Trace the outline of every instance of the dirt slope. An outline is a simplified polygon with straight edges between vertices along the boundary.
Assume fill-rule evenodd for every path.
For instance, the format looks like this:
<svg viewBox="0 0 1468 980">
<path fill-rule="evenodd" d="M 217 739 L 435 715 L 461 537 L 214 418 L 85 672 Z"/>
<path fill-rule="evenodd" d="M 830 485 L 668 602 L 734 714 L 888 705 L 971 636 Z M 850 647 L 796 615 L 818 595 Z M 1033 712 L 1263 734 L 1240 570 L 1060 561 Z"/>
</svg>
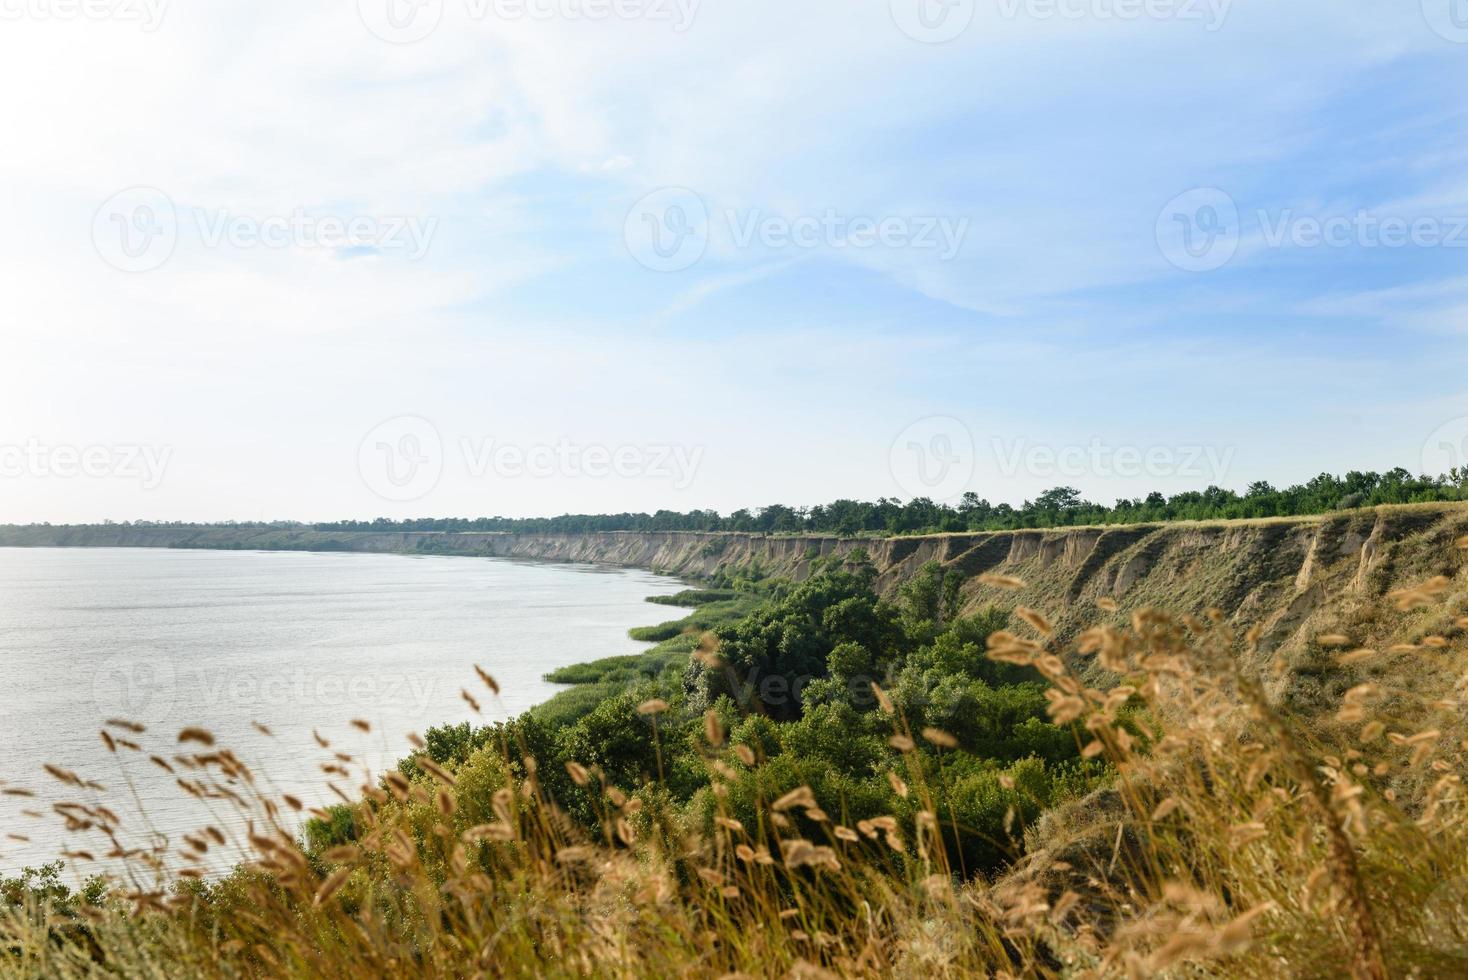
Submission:
<svg viewBox="0 0 1468 980">
<path fill-rule="evenodd" d="M 1468 530 L 1468 504 L 1374 508 L 1314 518 L 969 533 L 897 538 L 851 538 L 691 532 L 563 534 L 386 532 L 324 532 L 287 528 L 89 526 L 0 528 L 0 546 L 104 546 L 373 551 L 470 555 L 623 565 L 694 577 L 722 570 L 752 570 L 799 579 L 809 574 L 812 558 L 865 549 L 880 574 L 879 587 L 889 592 L 931 560 L 962 574 L 966 609 L 1023 604 L 1044 610 L 1068 636 L 1097 618 L 1096 598 L 1113 597 L 1121 606 L 1121 615 L 1148 605 L 1189 613 L 1216 606 L 1240 626 L 1263 625 L 1263 650 L 1302 650 L 1316 633 L 1354 624 L 1361 642 L 1370 642 L 1388 591 L 1440 574 L 1452 576 L 1461 592 L 1465 555 L 1450 545 Z M 987 571 L 1022 578 L 1028 587 L 1015 593 L 983 585 L 976 577 Z"/>
</svg>

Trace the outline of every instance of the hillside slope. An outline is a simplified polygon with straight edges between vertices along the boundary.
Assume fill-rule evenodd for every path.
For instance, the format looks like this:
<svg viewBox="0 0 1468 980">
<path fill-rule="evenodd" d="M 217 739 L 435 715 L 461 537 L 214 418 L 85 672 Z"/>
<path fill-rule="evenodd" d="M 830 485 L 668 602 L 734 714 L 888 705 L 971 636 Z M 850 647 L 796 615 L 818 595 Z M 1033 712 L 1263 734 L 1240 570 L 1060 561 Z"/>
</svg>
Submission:
<svg viewBox="0 0 1468 980">
<path fill-rule="evenodd" d="M 558 534 L 405 532 L 320 532 L 307 529 L 205 526 L 141 527 L 120 525 L 0 528 L 0 546 L 84 546 L 315 550 L 449 554 L 621 565 L 692 577 L 732 571 L 753 571 L 800 580 L 809 574 L 814 558 L 865 550 L 879 573 L 879 588 L 890 592 L 931 560 L 961 575 L 965 611 L 1022 604 L 1041 609 L 1054 620 L 1062 636 L 1072 635 L 1099 615 L 1094 600 L 1109 596 L 1120 604 L 1120 616 L 1149 605 L 1184 613 L 1219 607 L 1237 626 L 1261 626 L 1263 651 L 1302 649 L 1314 633 L 1355 624 L 1366 642 L 1388 591 L 1440 574 L 1455 575 L 1461 553 L 1447 545 L 1468 531 L 1468 504 L 1433 504 L 1369 509 L 1311 518 L 986 532 L 886 538 L 851 538 L 691 532 Z M 998 589 L 978 581 L 984 572 L 1018 577 L 1028 584 L 1019 592 Z"/>
</svg>

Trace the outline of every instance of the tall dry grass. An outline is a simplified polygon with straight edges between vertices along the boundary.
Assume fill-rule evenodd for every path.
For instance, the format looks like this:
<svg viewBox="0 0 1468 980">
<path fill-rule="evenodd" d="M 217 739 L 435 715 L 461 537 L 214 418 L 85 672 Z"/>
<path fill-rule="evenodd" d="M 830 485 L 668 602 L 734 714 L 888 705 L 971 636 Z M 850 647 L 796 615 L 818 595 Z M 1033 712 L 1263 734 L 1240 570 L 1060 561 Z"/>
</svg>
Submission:
<svg viewBox="0 0 1468 980">
<path fill-rule="evenodd" d="M 522 745 L 497 744 L 449 772 L 421 756 L 416 780 L 395 772 L 343 789 L 364 776 L 349 756 L 331 754 L 335 791 L 356 804 L 356 842 L 312 849 L 296 837 L 301 802 L 273 797 L 248 766 L 201 729 L 184 730 L 170 748 L 183 790 L 235 815 L 158 851 L 130 852 L 117 818 L 83 775 L 52 770 L 77 798 L 57 811 L 77 837 L 72 859 L 122 862 L 108 897 L 89 904 L 30 898 L 0 916 L 0 975 L 34 977 L 924 976 L 1457 977 L 1468 975 L 1468 831 L 1463 822 L 1462 615 L 1444 610 L 1446 579 L 1394 596 L 1403 617 L 1435 616 L 1449 628 L 1410 644 L 1442 673 L 1438 697 L 1415 700 L 1409 718 L 1384 716 L 1390 678 L 1365 681 L 1346 692 L 1336 717 L 1306 724 L 1279 714 L 1245 671 L 1253 638 L 1232 636 L 1217 613 L 1196 619 L 1148 611 L 1086 631 L 1069 651 L 1058 646 L 1042 613 L 1021 610 L 1026 627 L 991 637 L 990 657 L 1035 668 L 1050 682 L 1051 716 L 1084 734 L 1084 755 L 1114 763 L 1111 786 L 1054 812 L 1028 831 L 1029 852 L 996 880 L 969 880 L 946 863 L 945 826 L 932 802 L 952 740 L 941 731 L 914 732 L 893 712 L 893 743 L 906 765 L 893 790 L 923 804 L 911 824 L 892 816 L 846 827 L 804 786 L 762 803 L 756 825 L 741 825 L 720 802 L 712 833 L 690 824 L 658 784 L 618 787 L 573 764 L 571 779 L 598 792 L 601 832 L 586 833 L 549 796 Z M 727 745 L 717 719 L 708 718 L 703 744 L 716 802 L 738 769 L 761 764 L 746 748 Z M 146 762 L 148 732 L 113 723 L 103 738 L 120 757 Z M 1346 670 L 1360 670 L 1373 658 L 1344 635 L 1320 637 Z M 235 873 L 212 877 L 207 869 L 238 860 Z"/>
</svg>

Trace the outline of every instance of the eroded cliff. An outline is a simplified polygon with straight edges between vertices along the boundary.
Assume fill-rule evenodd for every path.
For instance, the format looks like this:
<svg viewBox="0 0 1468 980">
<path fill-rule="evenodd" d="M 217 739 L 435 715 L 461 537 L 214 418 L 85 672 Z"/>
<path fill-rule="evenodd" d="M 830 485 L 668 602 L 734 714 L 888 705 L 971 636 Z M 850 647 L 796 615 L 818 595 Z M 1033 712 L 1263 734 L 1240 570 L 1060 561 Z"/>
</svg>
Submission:
<svg viewBox="0 0 1468 980">
<path fill-rule="evenodd" d="M 1262 626 L 1264 650 L 1303 646 L 1315 632 L 1354 623 L 1366 634 L 1389 590 L 1440 574 L 1456 575 L 1465 557 L 1451 543 L 1468 530 L 1468 505 L 1424 505 L 1372 509 L 1318 517 L 1257 521 L 986 532 L 891 538 L 851 538 L 694 532 L 558 534 L 408 532 L 322 532 L 296 528 L 91 526 L 0 528 L 0 546 L 90 546 L 318 550 L 449 554 L 621 565 L 692 577 L 740 569 L 800 580 L 810 573 L 813 559 L 865 549 L 879 574 L 879 588 L 890 592 L 932 560 L 962 576 L 965 608 L 1025 604 L 1043 610 L 1065 635 L 1098 618 L 1097 598 L 1109 597 L 1121 604 L 1120 616 L 1147 605 L 1191 613 L 1215 606 L 1238 626 Z M 1012 592 L 980 582 L 983 572 L 1022 578 L 1027 587 Z"/>
</svg>

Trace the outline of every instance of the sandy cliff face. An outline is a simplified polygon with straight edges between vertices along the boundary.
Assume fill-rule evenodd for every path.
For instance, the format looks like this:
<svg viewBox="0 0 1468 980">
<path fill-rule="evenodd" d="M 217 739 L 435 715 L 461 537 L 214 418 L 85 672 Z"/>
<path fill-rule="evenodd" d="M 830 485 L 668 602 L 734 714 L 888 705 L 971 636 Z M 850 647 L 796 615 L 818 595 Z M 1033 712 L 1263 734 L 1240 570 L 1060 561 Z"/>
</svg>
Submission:
<svg viewBox="0 0 1468 980">
<path fill-rule="evenodd" d="M 1097 599 L 1110 596 L 1121 605 L 1121 614 L 1149 605 L 1187 613 L 1217 607 L 1239 626 L 1262 624 L 1266 650 L 1301 645 L 1316 632 L 1370 619 L 1388 590 L 1439 574 L 1460 575 L 1466 557 L 1451 542 L 1468 531 L 1468 508 L 1459 504 L 1373 509 L 1323 517 L 1269 521 L 971 533 L 898 538 L 846 539 L 828 536 L 769 536 L 733 533 L 462 534 L 415 532 L 317 532 L 306 530 L 203 527 L 144 528 L 115 526 L 0 529 L 0 545 L 59 545 L 339 550 L 455 554 L 621 565 L 696 577 L 722 570 L 754 570 L 799 580 L 810 574 L 812 558 L 865 549 L 879 573 L 878 588 L 890 592 L 932 560 L 962 576 L 966 609 L 1024 604 L 1044 610 L 1066 634 L 1098 618 Z M 977 580 L 985 571 L 1017 577 L 1028 583 L 1019 593 L 996 589 Z"/>
<path fill-rule="evenodd" d="M 932 560 L 963 576 L 966 608 L 1028 604 L 1044 610 L 1067 633 L 1097 618 L 1097 598 L 1115 598 L 1124 613 L 1150 605 L 1188 613 L 1217 607 L 1239 626 L 1262 625 L 1265 649 L 1298 644 L 1335 623 L 1367 620 L 1389 590 L 1440 574 L 1457 575 L 1464 559 L 1451 543 L 1468 530 L 1468 507 L 1391 508 L 1302 520 L 981 533 L 861 540 L 826 537 L 765 537 L 757 535 L 611 534 L 585 536 L 500 535 L 458 543 L 471 550 L 517 557 L 610 562 L 688 575 L 703 575 L 722 569 L 759 569 L 798 580 L 810 572 L 810 558 L 866 549 L 879 573 L 879 588 L 890 592 Z M 1017 593 L 986 586 L 977 577 L 986 572 L 1018 577 L 1028 585 Z"/>
</svg>

